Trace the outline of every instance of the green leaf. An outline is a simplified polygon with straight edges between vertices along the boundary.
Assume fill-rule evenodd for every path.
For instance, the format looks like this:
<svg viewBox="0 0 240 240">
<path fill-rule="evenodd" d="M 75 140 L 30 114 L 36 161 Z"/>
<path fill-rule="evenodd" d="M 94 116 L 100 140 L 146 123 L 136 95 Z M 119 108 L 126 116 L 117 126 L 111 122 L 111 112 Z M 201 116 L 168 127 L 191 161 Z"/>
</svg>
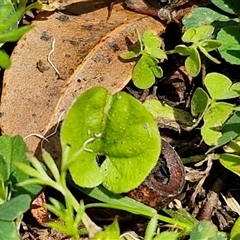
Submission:
<svg viewBox="0 0 240 240">
<path fill-rule="evenodd" d="M 7 163 L 2 155 L 0 155 L 0 173 L 2 178 L 4 182 L 8 182 L 7 181 L 10 175 L 10 171 L 9 164 Z"/>
<path fill-rule="evenodd" d="M 204 48 L 200 45 L 198 46 L 200 50 L 206 57 L 212 61 L 217 64 L 218 64 L 222 63 L 215 58 L 210 55 L 205 49 L 206 48 Z"/>
<path fill-rule="evenodd" d="M 0 43 L 9 42 L 14 42 L 18 40 L 19 40 L 20 37 L 28 31 L 32 29 L 34 27 L 32 26 L 24 26 L 22 27 L 21 27 L 17 29 L 11 31 L 5 32 L 7 33 L 0 34 Z"/>
<path fill-rule="evenodd" d="M 163 75 L 163 71 L 161 67 L 159 66 L 150 66 L 150 68 L 152 71 L 152 72 L 156 78 L 161 78 Z"/>
<path fill-rule="evenodd" d="M 69 168 L 73 180 L 80 186 L 90 188 L 98 185 L 102 183 L 107 189 L 117 193 L 126 192 L 138 186 L 146 177 L 157 163 L 161 148 L 160 137 L 157 126 L 151 114 L 134 98 L 123 92 L 118 93 L 112 96 L 108 93 L 106 89 L 99 87 L 95 87 L 82 94 L 71 107 L 62 125 L 61 132 L 61 143 L 63 151 L 69 151 L 67 159 L 71 164 Z M 101 162 L 102 156 L 105 156 L 105 160 L 98 165 L 99 158 Z"/>
<path fill-rule="evenodd" d="M 222 134 L 221 138 L 218 139 L 218 143 L 217 143 L 216 147 L 210 149 L 208 152 L 213 151 L 213 150 L 226 144 L 237 137 L 240 133 L 240 111 L 236 111 L 231 117 L 224 125 L 223 129 L 222 130 Z"/>
<path fill-rule="evenodd" d="M 135 58 L 139 56 L 143 50 L 142 37 L 140 33 L 136 28 L 135 31 L 138 41 L 132 45 L 130 46 L 129 47 L 129 51 L 125 52 L 121 54 L 120 53 L 120 57 L 123 59 L 128 60 Z"/>
<path fill-rule="evenodd" d="M 207 39 L 202 41 L 201 40 L 200 45 L 208 52 L 215 50 L 221 46 L 222 44 L 221 42 L 216 40 Z"/>
<path fill-rule="evenodd" d="M 240 63 L 240 27 L 238 26 L 230 26 L 228 27 L 224 27 L 218 32 L 217 39 L 223 44 L 218 48 L 219 52 L 224 59 L 228 62 L 232 64 L 236 64 L 239 65 Z"/>
<path fill-rule="evenodd" d="M 29 178 L 29 176 L 24 173 L 15 166 L 14 162 L 19 162 L 24 163 L 28 165 L 30 164 L 26 157 L 27 147 L 25 143 L 22 138 L 23 137 L 18 136 L 12 137 L 4 135 L 6 136 L 0 136 L 0 155 L 3 157 L 8 169 L 8 180 L 12 185 L 14 190 L 12 194 L 16 196 L 23 193 L 32 194 L 30 195 L 34 196 L 40 191 L 41 187 L 36 185 L 32 185 L 21 187 L 17 187 L 16 184 L 25 180 Z"/>
<path fill-rule="evenodd" d="M 219 159 L 221 164 L 226 168 L 239 176 L 240 176 L 240 156 L 238 155 L 226 153 L 223 153 L 222 155 L 221 153 Z"/>
<path fill-rule="evenodd" d="M 207 93 L 201 88 L 197 88 L 195 91 L 191 100 L 191 113 L 194 117 L 198 117 L 200 115 L 205 111 L 209 104 L 209 98 Z"/>
<path fill-rule="evenodd" d="M 96 233 L 94 237 L 93 236 L 93 240 L 112 240 L 114 239 L 119 240 L 123 239 L 120 236 L 120 230 L 119 225 L 117 221 L 118 220 L 113 220 L 115 221 L 104 230 L 104 231 Z"/>
<path fill-rule="evenodd" d="M 161 45 L 162 45 L 162 41 L 155 31 L 150 29 L 148 30 L 147 30 L 143 33 L 142 40 L 144 47 L 145 52 L 151 56 L 160 59 L 166 59 L 167 57 L 163 50 L 160 49 Z"/>
<path fill-rule="evenodd" d="M 11 14 L 7 19 L 5 19 L 3 24 L 0 24 L 0 34 L 4 33 L 8 31 L 11 31 L 12 29 L 16 29 L 18 25 L 18 21 L 21 19 L 24 14 L 24 12 L 25 6 L 24 6 L 20 8 L 18 8 L 18 9 L 15 13 Z"/>
<path fill-rule="evenodd" d="M 139 41 L 137 42 L 131 46 L 130 45 L 131 49 L 131 50 L 121 53 L 120 56 L 122 59 L 129 60 L 136 58 L 140 55 L 142 50 L 141 48 L 141 44 Z"/>
<path fill-rule="evenodd" d="M 185 61 L 185 66 L 186 70 L 192 77 L 196 77 L 199 73 L 201 69 L 201 61 L 199 53 L 197 50 L 198 49 L 192 48 L 190 54 Z"/>
<path fill-rule="evenodd" d="M 158 212 L 156 210 L 152 208 L 126 196 L 125 196 L 118 194 L 113 194 L 115 193 L 109 191 L 102 186 L 101 185 L 92 189 L 82 188 L 75 185 L 73 186 L 77 188 L 77 189 L 89 196 L 93 198 L 111 205 L 117 206 L 118 209 L 128 211 L 134 214 L 135 214 L 152 217 Z M 70 182 L 72 185 L 71 181 Z"/>
<path fill-rule="evenodd" d="M 224 146 L 224 151 L 227 153 L 238 153 L 239 155 L 240 151 L 240 136 L 238 136 L 238 137 L 229 142 L 228 144 Z"/>
<path fill-rule="evenodd" d="M 152 240 L 157 228 L 158 223 L 157 214 L 152 218 L 151 219 L 148 224 L 145 232 L 144 240 Z"/>
<path fill-rule="evenodd" d="M 30 204 L 32 200 L 30 196 L 26 194 L 23 194 L 11 199 L 7 202 L 1 205 L 0 206 L 0 220 L 3 221 L 12 221 L 14 220 L 25 212 L 30 208 Z"/>
<path fill-rule="evenodd" d="M 2 50 L 0 50 L 0 67 L 4 68 L 2 69 L 6 69 L 6 68 L 10 67 L 11 63 L 11 61 L 7 53 Z"/>
<path fill-rule="evenodd" d="M 234 0 L 211 0 L 211 2 L 217 6 L 217 7 L 226 12 L 231 14 L 235 14 L 238 15 L 240 11 L 240 6 L 238 1 Z"/>
<path fill-rule="evenodd" d="M 153 116 L 156 121 L 156 122 L 165 123 L 163 122 L 180 125 L 180 127 L 184 128 L 187 126 L 191 126 L 193 123 L 193 119 L 191 115 L 187 112 L 181 109 L 175 108 L 168 105 L 156 99 L 147 99 L 143 104 L 143 105 Z"/>
<path fill-rule="evenodd" d="M 155 73 L 156 75 L 156 72 L 158 77 L 162 77 L 160 70 L 155 69 L 157 68 L 158 60 L 155 58 L 151 57 L 147 55 L 143 55 L 139 60 L 135 66 L 133 70 L 132 79 L 135 86 L 141 89 L 146 89 L 152 86 L 155 82 Z"/>
<path fill-rule="evenodd" d="M 223 125 L 233 111 L 233 105 L 228 103 L 222 102 L 215 102 L 209 107 L 205 113 L 203 118 L 204 122 L 204 124 L 201 129 L 201 134 L 206 144 L 211 146 L 212 145 L 217 145 L 218 138 L 219 139 L 222 135 L 221 130 L 223 126 Z"/>
<path fill-rule="evenodd" d="M 197 220 L 183 208 L 179 208 L 177 211 L 175 210 L 164 208 L 163 211 L 169 215 L 174 219 L 178 221 L 183 222 L 187 224 L 189 229 L 193 228 L 198 222 L 198 220 Z"/>
<path fill-rule="evenodd" d="M 217 100 L 223 95 L 225 91 L 231 87 L 232 83 L 232 82 L 229 78 L 222 74 L 213 72 L 206 75 L 203 81 L 212 99 Z"/>
<path fill-rule="evenodd" d="M 10 16 L 14 15 L 15 11 L 15 9 L 11 0 L 1 0 L 0 3 L 0 17 L 1 15 L 0 22 L 0 26 L 5 24 L 8 20 Z M 15 29 L 17 29 L 18 23 L 17 25 L 17 21 L 16 23 L 9 27 L 8 31 Z M 4 32 L 5 31 L 0 31 L 0 34 Z"/>
<path fill-rule="evenodd" d="M 196 29 L 194 28 L 191 28 L 187 29 L 184 33 L 182 37 L 182 41 L 188 43 L 190 43 L 194 41 L 192 40 L 194 37 L 196 33 Z"/>
<path fill-rule="evenodd" d="M 238 218 L 234 224 L 234 225 L 231 230 L 230 234 L 230 238 L 233 240 L 237 240 L 240 239 L 240 231 L 239 233 L 240 225 L 240 217 L 238 217 Z"/>
<path fill-rule="evenodd" d="M 204 26 L 200 26 L 194 30 L 196 30 L 196 32 L 194 36 L 193 35 L 192 41 L 195 43 L 199 41 L 207 38 L 211 36 L 214 30 L 214 27 L 210 25 L 202 25 Z"/>
<path fill-rule="evenodd" d="M 207 240 L 217 235 L 218 231 L 217 227 L 211 222 L 210 221 L 202 220 L 204 221 L 200 221 L 193 229 L 190 236 L 190 240 L 196 240 L 194 239 L 203 240 Z"/>
<path fill-rule="evenodd" d="M 185 16 L 182 21 L 184 25 L 187 29 L 192 28 L 196 28 L 200 26 L 207 25 L 213 25 L 215 28 L 220 26 L 217 26 L 217 23 L 219 23 L 218 25 L 223 22 L 226 22 L 230 20 L 229 17 L 226 16 L 220 13 L 209 8 L 203 7 L 199 7 L 197 8 L 193 8 L 190 12 L 190 13 Z"/>
<path fill-rule="evenodd" d="M 222 100 L 236 98 L 240 96 L 240 82 L 236 82 L 238 83 L 234 83 L 229 89 L 225 89 L 227 90 L 217 99 Z"/>
<path fill-rule="evenodd" d="M 187 56 L 191 54 L 191 48 L 184 45 L 177 45 L 174 50 L 180 55 L 185 56 Z"/>
<path fill-rule="evenodd" d="M 18 234 L 16 226 L 14 222 L 10 221 L 1 221 L 0 219 L 0 240 L 19 240 L 21 239 L 19 235 Z"/>
</svg>

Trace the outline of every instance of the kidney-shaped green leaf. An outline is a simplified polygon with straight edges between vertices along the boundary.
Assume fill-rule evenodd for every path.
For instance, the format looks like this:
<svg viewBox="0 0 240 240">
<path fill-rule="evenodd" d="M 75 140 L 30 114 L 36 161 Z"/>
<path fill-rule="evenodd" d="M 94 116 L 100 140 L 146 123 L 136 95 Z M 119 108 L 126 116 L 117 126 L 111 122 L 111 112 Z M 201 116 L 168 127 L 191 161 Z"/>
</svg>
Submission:
<svg viewBox="0 0 240 240">
<path fill-rule="evenodd" d="M 161 148 L 160 137 L 157 126 L 151 114 L 146 110 L 142 104 L 128 94 L 121 92 L 111 96 L 106 89 L 100 87 L 96 87 L 87 91 L 80 96 L 72 106 L 66 116 L 61 129 L 61 142 L 63 153 L 67 151 L 67 157 L 70 164 L 69 169 L 72 177 L 76 184 L 80 186 L 90 188 L 102 184 L 109 190 L 117 193 L 126 192 L 138 186 L 146 177 L 157 163 Z"/>
</svg>

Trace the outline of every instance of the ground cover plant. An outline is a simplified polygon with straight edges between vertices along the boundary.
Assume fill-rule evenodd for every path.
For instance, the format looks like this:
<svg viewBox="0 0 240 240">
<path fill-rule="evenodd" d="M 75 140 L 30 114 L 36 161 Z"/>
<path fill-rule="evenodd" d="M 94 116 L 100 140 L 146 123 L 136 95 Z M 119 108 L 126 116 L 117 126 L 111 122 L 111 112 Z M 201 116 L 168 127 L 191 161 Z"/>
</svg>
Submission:
<svg viewBox="0 0 240 240">
<path fill-rule="evenodd" d="M 14 42 L 18 40 L 22 35 L 34 27 L 30 25 L 23 26 L 19 26 L 20 21 L 24 15 L 26 13 L 32 9 L 40 9 L 47 8 L 46 5 L 37 2 L 27 5 L 28 1 L 21 1 L 17 2 L 13 1 L 9 1 L 1 0 L 0 5 L 0 16 L 1 14 L 0 23 L 0 47 L 2 47 L 5 42 Z M 10 59 L 8 55 L 4 50 L 0 50 L 0 67 L 4 68 L 8 68 L 9 67 L 11 63 Z"/>
<path fill-rule="evenodd" d="M 46 187 L 55 190 L 61 194 L 60 198 L 50 195 L 46 207 L 53 217 L 45 223 L 45 227 L 53 228 L 74 239 L 80 239 L 86 237 L 90 239 L 193 239 L 203 239 L 216 240 L 240 238 L 240 230 L 239 205 L 236 199 L 233 205 L 226 197 L 218 205 L 220 192 L 231 190 L 222 188 L 226 180 L 210 171 L 213 164 L 225 176 L 231 176 L 239 182 L 240 152 L 239 140 L 240 126 L 239 106 L 240 86 L 238 76 L 232 78 L 223 72 L 217 71 L 219 64 L 239 64 L 239 40 L 240 34 L 238 17 L 240 4 L 230 0 L 211 0 L 221 11 L 200 7 L 192 10 L 183 20 L 182 43 L 175 45 L 173 49 L 166 50 L 162 40 L 152 28 L 140 34 L 136 28 L 137 41 L 133 50 L 118 55 L 122 60 L 135 61 L 132 76 L 131 96 L 126 90 L 113 94 L 103 87 L 92 87 L 77 97 L 68 110 L 60 127 L 61 162 L 59 167 L 52 155 L 43 149 L 40 157 L 29 154 L 23 139 L 19 136 L 10 137 L 5 135 L 0 137 L 0 239 L 21 239 L 24 213 L 31 208 L 31 200 Z M 150 190 L 160 183 L 160 191 L 162 186 L 166 187 L 170 184 L 173 169 L 169 163 L 169 155 L 174 156 L 170 150 L 165 155 L 164 132 L 165 127 L 174 132 L 173 143 L 176 133 L 187 137 L 185 146 L 187 150 L 181 153 L 181 146 L 178 150 L 185 167 L 187 185 L 175 193 L 167 193 L 173 197 L 160 206 L 147 205 L 144 197 L 152 199 L 159 197 L 145 188 L 150 185 Z M 183 106 L 176 101 L 171 106 L 167 104 L 167 98 L 161 100 L 155 87 L 160 88 L 165 74 L 164 66 L 176 56 L 181 58 L 184 68 L 183 72 L 193 84 L 187 98 L 189 103 Z M 25 2 L 16 6 L 12 3 L 6 5 L 5 14 L 0 16 L 14 16 L 0 19 L 0 27 L 4 25 L 7 18 L 10 24 L 2 30 L 2 42 L 15 41 L 32 27 L 18 27 L 18 21 L 29 8 L 42 6 L 37 4 L 27 8 Z M 117 218 L 115 212 L 106 226 L 96 221 L 89 210 L 93 209 L 121 210 L 145 218 L 144 230 L 128 231 L 122 229 L 121 217 Z M 6 68 L 10 66 L 10 58 L 2 50 L 3 56 L 0 60 L 1 67 Z M 211 189 L 211 182 L 214 178 L 221 179 L 222 185 L 217 189 Z M 82 193 L 95 200 L 90 203 L 83 198 L 79 199 L 77 192 Z M 137 93 L 151 93 L 141 101 L 136 99 Z M 203 183 L 210 184 L 208 188 L 211 195 L 204 193 Z M 200 141 L 192 145 L 191 140 L 195 134 Z M 202 167 L 207 161 L 207 170 L 195 170 Z M 219 220 L 226 216 L 225 225 Z M 22 11 L 18 13 L 21 4 L 23 5 Z M 164 163 L 156 170 L 159 162 Z M 178 194 L 185 191 L 185 197 Z M 138 223 L 138 219 L 133 217 L 133 221 Z M 154 177 L 159 172 L 161 177 Z M 195 200 L 201 207 L 196 206 Z M 189 151 L 193 155 L 185 154 Z M 175 197 L 181 199 L 173 201 Z M 216 211 L 221 210 L 222 215 Z M 196 181 L 191 174 L 196 176 Z M 184 168 L 180 163 L 180 169 Z M 236 188 L 240 187 L 236 182 Z M 39 161 L 42 156 L 43 162 Z M 190 145 L 193 149 L 186 147 Z"/>
</svg>

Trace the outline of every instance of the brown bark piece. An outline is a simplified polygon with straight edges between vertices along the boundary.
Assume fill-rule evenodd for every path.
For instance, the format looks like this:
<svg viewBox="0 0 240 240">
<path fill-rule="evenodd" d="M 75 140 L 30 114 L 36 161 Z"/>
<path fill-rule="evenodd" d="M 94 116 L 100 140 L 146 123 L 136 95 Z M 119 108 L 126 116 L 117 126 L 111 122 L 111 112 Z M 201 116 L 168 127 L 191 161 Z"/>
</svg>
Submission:
<svg viewBox="0 0 240 240">
<path fill-rule="evenodd" d="M 137 26 L 141 32 L 149 28 L 153 28 L 159 32 L 163 31 L 163 25 L 149 17 L 126 10 L 119 5 L 114 5 L 109 21 L 105 22 L 108 13 L 106 4 L 93 2 L 91 3 L 73 3 L 62 12 L 48 13 L 41 13 L 34 22 L 35 28 L 24 36 L 19 42 L 12 55 L 12 67 L 5 71 L 3 89 L 1 103 L 1 110 L 2 116 L 0 120 L 0 124 L 3 134 L 15 135 L 19 134 L 24 137 L 34 133 L 44 135 L 49 126 L 54 125 L 60 109 L 67 109 L 76 96 L 86 89 L 98 85 L 105 87 L 111 92 L 116 92 L 122 89 L 130 79 L 133 66 L 133 63 L 123 63 L 118 58 L 121 52 L 125 51 L 127 48 L 125 41 L 125 37 L 133 38 L 134 30 Z M 33 136 L 25 139 L 30 151 L 35 152 L 40 140 L 38 137 Z M 55 38 L 55 50 L 51 56 L 51 60 L 56 67 L 60 71 L 59 77 L 47 59 Z M 64 88 L 64 94 L 62 94 Z"/>
</svg>

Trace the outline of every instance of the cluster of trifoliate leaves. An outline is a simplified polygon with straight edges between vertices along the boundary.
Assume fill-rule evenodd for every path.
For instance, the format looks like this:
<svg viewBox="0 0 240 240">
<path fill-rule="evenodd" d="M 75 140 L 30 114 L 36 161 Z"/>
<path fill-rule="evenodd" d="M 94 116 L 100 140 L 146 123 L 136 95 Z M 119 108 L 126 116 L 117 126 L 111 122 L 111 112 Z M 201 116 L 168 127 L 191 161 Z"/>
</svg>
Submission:
<svg viewBox="0 0 240 240">
<path fill-rule="evenodd" d="M 19 27 L 19 22 L 23 16 L 26 12 L 33 8 L 37 8 L 39 9 L 44 7 L 45 6 L 37 2 L 33 3 L 28 6 L 26 6 L 26 5 L 28 1 L 24 0 L 20 0 L 18 5 L 17 3 L 17 5 L 12 2 L 14 1 L 8 0 L 0 0 L 0 48 L 6 42 L 13 42 L 17 41 L 20 37 L 28 31 L 34 27 L 30 25 Z M 0 67 L 3 68 L 7 68 L 9 67 L 11 63 L 10 59 L 8 55 L 4 50 L 0 50 Z"/>
<path fill-rule="evenodd" d="M 233 84 L 229 78 L 224 75 L 217 73 L 209 73 L 204 78 L 203 82 L 208 92 L 201 88 L 197 88 L 193 95 L 191 102 L 191 112 L 194 117 L 202 117 L 203 115 L 204 124 L 201 129 L 202 136 L 205 143 L 211 146 L 215 146 L 218 145 L 222 138 L 226 138 L 225 134 L 224 134 L 227 124 L 226 120 L 230 121 L 232 117 L 228 120 L 229 116 L 231 115 L 234 110 L 234 105 L 229 103 L 223 102 L 225 100 L 240 97 L 240 83 L 238 82 Z M 233 137 L 232 135 L 227 137 Z M 227 140 L 230 141 L 231 139 Z"/>
<path fill-rule="evenodd" d="M 163 50 L 160 49 L 162 42 L 160 38 L 154 30 L 147 30 L 141 35 L 136 29 L 136 34 L 138 39 L 137 46 L 134 50 L 123 53 L 120 55 L 122 59 L 129 60 L 136 58 L 139 58 L 136 64 L 133 69 L 132 78 L 134 85 L 141 89 L 146 89 L 152 86 L 155 82 L 155 78 L 160 78 L 163 76 L 163 72 L 162 68 L 158 65 L 160 60 L 167 59 L 167 57 Z"/>
<path fill-rule="evenodd" d="M 178 45 L 176 46 L 174 50 L 179 54 L 183 56 L 187 56 L 186 60 L 185 61 L 185 66 L 186 70 L 191 76 L 196 77 L 199 73 L 201 69 L 201 60 L 199 52 L 199 50 L 208 58 L 214 62 L 216 63 L 220 63 L 220 62 L 209 54 L 209 52 L 217 49 L 221 44 L 221 42 L 216 40 L 210 39 L 208 39 L 212 34 L 215 28 L 209 25 L 205 25 L 197 28 L 190 28 L 186 30 L 182 37 L 182 41 L 188 44 L 192 44 L 190 46 L 182 45 L 184 44 Z"/>
<path fill-rule="evenodd" d="M 240 64 L 240 33 L 239 35 L 240 29 L 240 25 L 238 17 L 240 10 L 240 6 L 239 1 L 231 0 L 211 0 L 211 2 L 227 14 L 221 13 L 218 11 L 203 7 L 196 8 L 192 10 L 190 14 L 189 14 L 183 19 L 183 23 L 186 28 L 196 28 L 207 24 L 211 25 L 215 28 L 214 37 L 223 44 L 218 49 L 221 56 L 227 61 L 232 64 Z"/>
</svg>

